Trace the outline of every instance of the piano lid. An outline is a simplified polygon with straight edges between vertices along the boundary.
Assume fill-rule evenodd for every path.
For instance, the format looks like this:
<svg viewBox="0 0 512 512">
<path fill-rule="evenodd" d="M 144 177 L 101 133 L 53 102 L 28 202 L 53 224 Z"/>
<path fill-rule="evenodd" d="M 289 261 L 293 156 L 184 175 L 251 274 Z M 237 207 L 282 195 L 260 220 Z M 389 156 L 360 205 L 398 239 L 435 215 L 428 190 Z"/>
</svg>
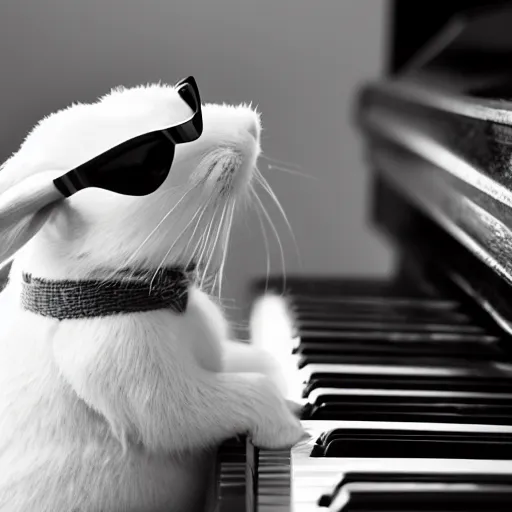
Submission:
<svg viewBox="0 0 512 512">
<path fill-rule="evenodd" d="M 397 75 L 363 86 L 358 98 L 357 121 L 365 136 L 368 159 L 379 180 L 383 180 L 480 261 L 508 287 L 512 286 L 512 64 L 512 1 L 503 7 L 473 10 L 453 18 Z M 501 322 L 512 335 L 512 309 L 502 314 Z M 509 300 L 512 305 L 512 287 Z"/>
</svg>

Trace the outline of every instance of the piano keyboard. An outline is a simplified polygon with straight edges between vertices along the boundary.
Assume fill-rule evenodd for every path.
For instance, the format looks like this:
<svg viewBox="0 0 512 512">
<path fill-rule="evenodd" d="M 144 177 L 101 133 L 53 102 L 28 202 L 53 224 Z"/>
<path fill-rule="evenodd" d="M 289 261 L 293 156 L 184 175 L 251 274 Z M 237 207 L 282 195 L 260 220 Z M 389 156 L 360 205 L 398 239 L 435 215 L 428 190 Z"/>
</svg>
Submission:
<svg viewBox="0 0 512 512">
<path fill-rule="evenodd" d="M 312 437 L 289 451 L 258 450 L 245 441 L 239 444 L 240 466 L 237 493 L 246 495 L 244 504 L 233 502 L 231 489 L 221 477 L 219 511 L 333 512 L 344 511 L 505 511 L 512 505 L 512 358 L 505 351 L 503 337 L 483 315 L 457 299 L 448 299 L 432 289 L 420 290 L 369 282 L 340 281 L 331 283 L 312 279 L 295 279 L 288 283 L 291 309 L 295 319 L 295 339 L 288 341 L 294 353 L 296 372 L 300 377 L 302 398 L 305 402 L 303 424 Z M 269 321 L 262 306 L 259 322 Z"/>
</svg>

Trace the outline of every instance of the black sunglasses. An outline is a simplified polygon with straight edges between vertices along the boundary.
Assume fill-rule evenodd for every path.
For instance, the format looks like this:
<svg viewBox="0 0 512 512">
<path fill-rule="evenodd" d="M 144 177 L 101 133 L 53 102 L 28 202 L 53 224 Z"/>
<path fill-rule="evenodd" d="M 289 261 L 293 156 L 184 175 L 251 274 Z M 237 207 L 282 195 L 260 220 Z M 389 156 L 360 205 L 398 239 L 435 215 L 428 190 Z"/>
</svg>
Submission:
<svg viewBox="0 0 512 512">
<path fill-rule="evenodd" d="M 95 157 L 54 180 L 55 187 L 67 198 L 78 191 L 88 187 L 97 187 L 125 195 L 138 196 L 147 195 L 157 190 L 168 176 L 175 154 L 175 145 L 190 142 L 199 138 L 203 130 L 203 125 L 200 95 L 195 79 L 191 76 L 177 83 L 178 93 L 195 114 L 179 125 L 147 133 L 128 140 Z"/>
</svg>

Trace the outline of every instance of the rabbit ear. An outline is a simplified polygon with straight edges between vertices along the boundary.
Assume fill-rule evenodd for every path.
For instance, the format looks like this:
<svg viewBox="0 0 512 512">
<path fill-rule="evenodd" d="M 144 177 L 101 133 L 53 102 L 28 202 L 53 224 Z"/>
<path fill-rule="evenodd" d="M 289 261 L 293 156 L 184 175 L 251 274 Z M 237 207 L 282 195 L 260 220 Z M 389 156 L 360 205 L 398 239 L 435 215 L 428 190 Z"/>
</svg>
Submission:
<svg viewBox="0 0 512 512">
<path fill-rule="evenodd" d="M 6 228 L 2 227 L 0 235 L 1 242 L 0 253 L 0 266 L 6 264 L 13 259 L 15 254 L 30 240 L 34 237 L 47 221 L 55 205 L 53 204 L 25 217 L 19 221 Z"/>
<path fill-rule="evenodd" d="M 24 180 L 33 175 L 37 174 L 36 167 L 33 162 L 26 161 L 19 152 L 14 154 L 0 165 L 0 197 L 12 187 L 15 186 Z"/>
<path fill-rule="evenodd" d="M 0 244 L 0 293 L 7 282 L 11 267 L 16 254 L 45 224 L 55 206 L 55 202 L 31 215 L 27 216 L 21 221 L 3 232 Z"/>
<path fill-rule="evenodd" d="M 47 220 L 57 201 L 62 200 L 63 197 L 53 184 L 53 179 L 61 173 L 43 172 L 30 177 L 7 189 L 4 193 L 0 194 L 0 264 L 10 258 L 38 232 Z"/>
<path fill-rule="evenodd" d="M 16 155 L 13 155 L 0 165 L 0 195 L 4 193 L 9 188 L 25 177 L 19 173 L 16 173 L 17 161 Z"/>
</svg>

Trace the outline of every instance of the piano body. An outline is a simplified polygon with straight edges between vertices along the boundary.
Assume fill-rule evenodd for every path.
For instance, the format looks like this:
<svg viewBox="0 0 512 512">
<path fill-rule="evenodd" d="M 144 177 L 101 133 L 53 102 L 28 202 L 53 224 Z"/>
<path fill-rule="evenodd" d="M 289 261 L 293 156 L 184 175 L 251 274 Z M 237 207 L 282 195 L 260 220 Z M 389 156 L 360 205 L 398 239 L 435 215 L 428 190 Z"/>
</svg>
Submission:
<svg viewBox="0 0 512 512">
<path fill-rule="evenodd" d="M 372 222 L 390 239 L 400 253 L 400 266 L 390 281 L 287 276 L 285 293 L 291 314 L 289 337 L 281 342 L 290 348 L 304 401 L 303 423 L 313 438 L 286 451 L 258 450 L 245 440 L 227 442 L 219 451 L 219 511 L 275 512 L 366 511 L 505 511 L 512 506 L 512 58 L 512 4 L 458 14 L 396 73 L 362 88 L 358 96 L 356 117 L 365 143 L 365 155 L 373 173 Z M 283 279 L 278 275 L 266 285 L 264 278 L 253 284 L 257 308 L 252 323 L 260 332 L 271 332 L 276 323 L 273 292 L 281 293 Z M 431 1 L 426 9 L 436 9 Z"/>
</svg>

